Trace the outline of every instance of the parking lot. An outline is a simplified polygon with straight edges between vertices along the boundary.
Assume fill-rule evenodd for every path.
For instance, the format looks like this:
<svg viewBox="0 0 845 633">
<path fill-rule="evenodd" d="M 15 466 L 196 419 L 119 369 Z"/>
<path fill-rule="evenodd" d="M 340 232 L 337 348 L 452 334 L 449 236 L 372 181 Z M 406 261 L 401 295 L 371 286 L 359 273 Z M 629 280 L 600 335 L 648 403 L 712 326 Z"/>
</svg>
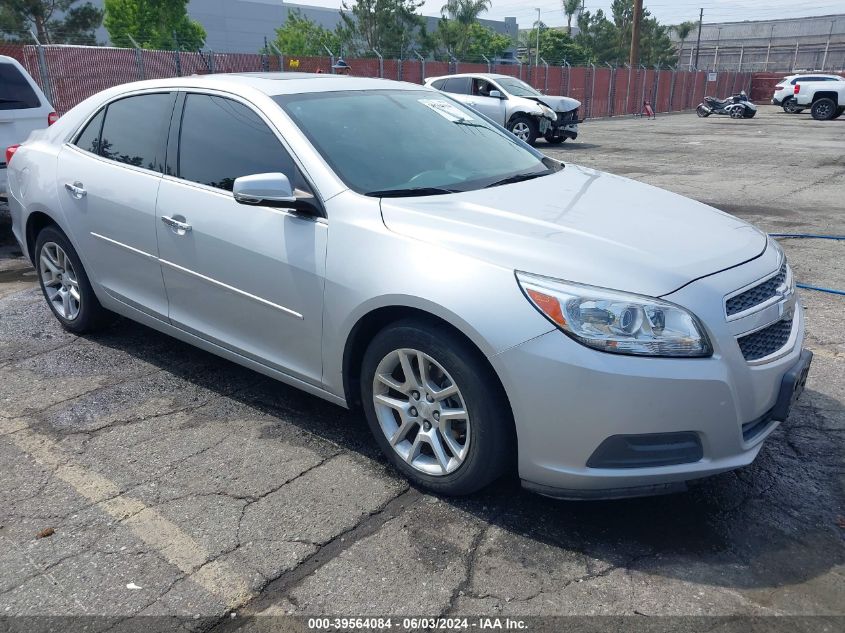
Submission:
<svg viewBox="0 0 845 633">
<path fill-rule="evenodd" d="M 15 252 L 6 214 L 0 227 L 0 615 L 89 615 L 91 630 L 108 629 L 137 614 L 180 616 L 186 625 L 228 629 L 248 615 L 650 615 L 845 616 L 845 297 L 802 290 L 807 313 L 807 346 L 816 354 L 807 389 L 788 420 L 767 442 L 753 466 L 695 483 L 686 494 L 611 502 L 559 502 L 524 492 L 514 477 L 466 499 L 438 498 L 411 488 L 380 458 L 364 418 L 123 319 L 99 335 L 79 338 L 63 332 L 44 303 L 31 268 Z M 845 118 L 825 123 L 764 105 L 754 120 L 699 119 L 693 114 L 587 121 L 577 142 L 539 148 L 552 156 L 668 188 L 750 220 L 769 232 L 845 234 Z M 783 240 L 799 282 L 845 290 L 845 241 Z"/>
</svg>

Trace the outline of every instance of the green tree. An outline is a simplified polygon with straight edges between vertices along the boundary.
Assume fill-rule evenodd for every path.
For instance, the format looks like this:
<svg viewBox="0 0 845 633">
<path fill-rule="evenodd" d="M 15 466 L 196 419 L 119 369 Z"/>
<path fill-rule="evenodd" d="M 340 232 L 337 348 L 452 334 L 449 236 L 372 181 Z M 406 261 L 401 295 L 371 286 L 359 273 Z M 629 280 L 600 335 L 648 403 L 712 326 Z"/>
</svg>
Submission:
<svg viewBox="0 0 845 633">
<path fill-rule="evenodd" d="M 467 34 L 466 43 L 466 47 L 462 54 L 462 59 L 473 61 L 481 61 L 485 55 L 489 60 L 499 57 L 512 46 L 512 41 L 509 36 L 498 33 L 492 29 L 484 26 L 477 21 L 470 24 Z"/>
<path fill-rule="evenodd" d="M 342 42 L 340 36 L 337 32 L 331 31 L 315 23 L 307 17 L 302 16 L 298 9 L 289 11 L 283 26 L 276 29 L 276 37 L 274 41 L 275 46 L 284 54 L 298 56 L 310 56 L 325 55 L 325 46 L 334 53 L 340 52 Z"/>
<path fill-rule="evenodd" d="M 376 50 L 384 56 L 393 56 L 406 57 L 425 21 L 416 11 L 423 5 L 422 0 L 355 0 L 351 5 L 344 0 L 342 4 L 341 16 L 344 29 L 353 47 L 363 54 L 372 54 Z"/>
<path fill-rule="evenodd" d="M 543 28 L 540 33 L 540 45 L 539 49 L 541 57 L 550 63 L 559 64 L 565 60 L 571 64 L 578 64 L 587 63 L 590 58 L 590 53 L 577 43 L 565 32 L 559 29 L 549 28 Z"/>
<path fill-rule="evenodd" d="M 111 41 L 115 46 L 132 47 L 130 36 L 143 48 L 166 50 L 177 48 L 181 50 L 197 50 L 203 47 L 206 36 L 205 30 L 200 23 L 190 18 L 187 13 L 188 0 L 105 0 L 105 13 L 104 24 L 109 33 Z"/>
<path fill-rule="evenodd" d="M 686 21 L 672 27 L 679 39 L 680 43 L 678 54 L 678 59 L 681 60 L 684 46 L 686 40 L 692 31 L 697 27 L 697 23 L 692 21 Z"/>
<path fill-rule="evenodd" d="M 474 25 L 478 25 L 478 17 L 490 8 L 492 0 L 448 0 L 441 9 L 442 18 L 438 26 L 440 37 L 449 52 L 459 58 L 465 57 L 468 53 L 469 48 L 473 45 L 471 40 L 473 36 L 472 29 Z M 476 30 L 475 35 L 480 34 Z"/>
<path fill-rule="evenodd" d="M 79 0 L 3 0 L 0 10 L 0 31 L 11 36 L 11 39 L 28 39 L 30 30 L 35 32 L 40 42 L 44 44 L 96 44 L 95 31 L 103 21 L 103 12 L 89 2 L 77 4 Z"/>
<path fill-rule="evenodd" d="M 590 53 L 590 62 L 597 63 L 611 62 L 619 64 L 623 60 L 627 59 L 632 35 L 633 9 L 633 0 L 613 0 L 611 5 L 612 19 L 608 18 L 601 9 L 594 14 L 586 11 L 578 17 L 579 33 L 574 41 Z M 677 59 L 670 40 L 668 27 L 662 25 L 644 8 L 640 23 L 640 63 L 647 65 L 670 65 L 675 63 Z"/>
<path fill-rule="evenodd" d="M 572 29 L 571 25 L 573 16 L 581 8 L 581 0 L 562 0 L 562 5 L 563 11 L 567 18 L 567 33 L 571 38 Z"/>
</svg>

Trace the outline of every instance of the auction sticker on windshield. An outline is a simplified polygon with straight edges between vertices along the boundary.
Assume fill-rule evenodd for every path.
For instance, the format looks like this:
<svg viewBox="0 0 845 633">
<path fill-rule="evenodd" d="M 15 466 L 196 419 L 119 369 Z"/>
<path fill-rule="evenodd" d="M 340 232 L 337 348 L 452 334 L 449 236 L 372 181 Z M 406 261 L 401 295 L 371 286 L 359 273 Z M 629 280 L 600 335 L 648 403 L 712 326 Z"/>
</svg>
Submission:
<svg viewBox="0 0 845 633">
<path fill-rule="evenodd" d="M 420 99 L 419 102 L 436 112 L 451 122 L 464 121 L 473 121 L 473 118 L 456 107 L 452 104 L 444 100 L 434 99 Z"/>
</svg>

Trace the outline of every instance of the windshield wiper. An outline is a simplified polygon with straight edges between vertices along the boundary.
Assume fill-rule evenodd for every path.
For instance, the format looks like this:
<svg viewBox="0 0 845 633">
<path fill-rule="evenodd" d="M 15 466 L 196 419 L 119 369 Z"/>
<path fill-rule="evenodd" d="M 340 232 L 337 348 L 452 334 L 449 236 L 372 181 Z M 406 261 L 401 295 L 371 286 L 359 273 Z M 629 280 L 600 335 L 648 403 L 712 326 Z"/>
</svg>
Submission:
<svg viewBox="0 0 845 633">
<path fill-rule="evenodd" d="M 373 197 L 403 197 L 422 196 L 439 195 L 456 193 L 460 190 L 436 187 L 411 187 L 405 188 L 378 190 L 365 193 L 365 195 Z"/>
<path fill-rule="evenodd" d="M 485 188 L 490 188 L 502 185 L 510 184 L 524 181 L 548 175 L 555 172 L 551 169 L 543 172 L 537 172 L 517 174 L 494 182 L 486 186 Z"/>
</svg>

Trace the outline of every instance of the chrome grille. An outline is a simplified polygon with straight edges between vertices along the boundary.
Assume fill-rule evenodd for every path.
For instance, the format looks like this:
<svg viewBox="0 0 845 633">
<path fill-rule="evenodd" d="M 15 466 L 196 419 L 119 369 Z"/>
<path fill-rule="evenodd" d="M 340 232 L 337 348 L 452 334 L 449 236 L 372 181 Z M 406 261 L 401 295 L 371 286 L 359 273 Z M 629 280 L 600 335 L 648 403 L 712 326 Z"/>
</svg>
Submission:
<svg viewBox="0 0 845 633">
<path fill-rule="evenodd" d="M 578 108 L 570 111 L 564 112 L 559 111 L 555 114 L 557 114 L 557 122 L 562 125 L 574 123 L 578 123 Z"/>
<path fill-rule="evenodd" d="M 773 277 L 731 298 L 726 301 L 726 313 L 728 317 L 742 312 L 762 303 L 775 296 L 777 288 L 783 284 L 786 278 L 787 272 L 787 264 L 785 260 L 777 274 Z"/>
<path fill-rule="evenodd" d="M 791 333 L 792 325 L 792 318 L 781 320 L 754 333 L 738 338 L 737 341 L 744 357 L 748 361 L 758 360 L 776 352 L 785 346 Z"/>
</svg>

